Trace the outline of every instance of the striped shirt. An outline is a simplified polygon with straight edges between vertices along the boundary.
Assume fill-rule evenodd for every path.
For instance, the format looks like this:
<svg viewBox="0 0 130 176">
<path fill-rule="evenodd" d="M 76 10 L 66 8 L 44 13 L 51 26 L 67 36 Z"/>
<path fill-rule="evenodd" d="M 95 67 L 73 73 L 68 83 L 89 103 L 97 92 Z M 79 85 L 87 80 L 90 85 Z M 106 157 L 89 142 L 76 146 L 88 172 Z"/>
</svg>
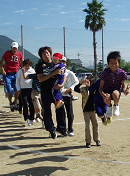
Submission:
<svg viewBox="0 0 130 176">
<path fill-rule="evenodd" d="M 103 71 L 99 77 L 100 79 L 104 81 L 104 89 L 112 91 L 116 90 L 121 91 L 122 85 L 122 81 L 126 80 L 127 78 L 128 80 L 128 77 L 125 71 L 119 68 L 118 68 L 116 73 L 115 74 L 111 71 L 110 67 L 108 68 L 107 68 Z"/>
</svg>

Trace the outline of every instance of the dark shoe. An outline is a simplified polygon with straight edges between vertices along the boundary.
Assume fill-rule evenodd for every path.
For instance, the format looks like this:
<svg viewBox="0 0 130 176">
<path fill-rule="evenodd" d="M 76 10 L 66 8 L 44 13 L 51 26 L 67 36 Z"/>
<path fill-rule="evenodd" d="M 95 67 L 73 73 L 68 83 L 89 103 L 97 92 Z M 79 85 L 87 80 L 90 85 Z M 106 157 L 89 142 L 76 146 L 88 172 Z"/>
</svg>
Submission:
<svg viewBox="0 0 130 176">
<path fill-rule="evenodd" d="M 53 138 L 53 139 L 57 138 L 57 133 L 56 135 L 55 129 L 54 131 L 50 131 L 50 133 L 49 137 Z"/>
<path fill-rule="evenodd" d="M 101 145 L 100 141 L 96 141 L 96 145 L 98 146 L 102 146 Z"/>
<path fill-rule="evenodd" d="M 90 148 L 91 146 L 91 144 L 90 143 L 86 143 L 86 148 Z"/>
<path fill-rule="evenodd" d="M 66 131 L 62 131 L 57 129 L 55 130 L 61 134 L 61 135 L 66 136 L 67 136 L 67 135 Z"/>
<path fill-rule="evenodd" d="M 14 109 L 14 104 L 12 103 L 10 103 L 10 109 L 13 113 Z"/>
<path fill-rule="evenodd" d="M 14 102 L 14 110 L 18 110 L 18 106 L 17 102 Z"/>
</svg>

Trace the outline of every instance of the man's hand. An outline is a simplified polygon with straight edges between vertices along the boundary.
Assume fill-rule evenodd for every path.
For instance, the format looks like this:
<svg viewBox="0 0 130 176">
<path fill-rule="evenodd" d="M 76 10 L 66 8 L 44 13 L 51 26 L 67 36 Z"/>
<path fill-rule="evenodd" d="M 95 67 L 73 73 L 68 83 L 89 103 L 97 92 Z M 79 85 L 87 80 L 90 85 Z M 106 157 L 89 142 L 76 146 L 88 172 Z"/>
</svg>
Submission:
<svg viewBox="0 0 130 176">
<path fill-rule="evenodd" d="M 6 75 L 6 73 L 4 69 L 2 69 L 2 75 Z"/>
<path fill-rule="evenodd" d="M 61 69 L 57 69 L 52 72 L 53 76 L 59 74 L 61 74 Z"/>
</svg>

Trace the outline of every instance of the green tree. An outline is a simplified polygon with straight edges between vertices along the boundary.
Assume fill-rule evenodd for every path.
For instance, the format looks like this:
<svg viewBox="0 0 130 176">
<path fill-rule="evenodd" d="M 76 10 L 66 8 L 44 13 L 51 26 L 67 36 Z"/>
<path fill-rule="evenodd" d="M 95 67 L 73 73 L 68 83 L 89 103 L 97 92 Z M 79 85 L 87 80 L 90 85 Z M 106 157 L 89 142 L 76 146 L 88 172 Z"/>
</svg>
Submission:
<svg viewBox="0 0 130 176">
<path fill-rule="evenodd" d="M 98 64 L 98 71 L 102 71 L 102 63 L 101 60 Z"/>
<path fill-rule="evenodd" d="M 94 64 L 95 74 L 97 77 L 97 59 L 96 44 L 97 46 L 96 37 L 96 32 L 102 29 L 105 24 L 106 24 L 105 22 L 105 18 L 103 16 L 106 14 L 103 12 L 107 11 L 107 9 L 103 9 L 103 7 L 104 7 L 102 3 L 104 2 L 97 3 L 99 2 L 96 0 L 92 0 L 92 2 L 91 3 L 87 3 L 88 8 L 86 8 L 82 11 L 87 13 L 85 20 L 85 27 L 88 31 L 88 27 L 93 33 L 93 39 L 94 55 Z"/>
<path fill-rule="evenodd" d="M 130 72 L 130 61 L 128 62 L 127 62 L 123 59 L 121 59 L 120 68 L 127 72 Z"/>
</svg>

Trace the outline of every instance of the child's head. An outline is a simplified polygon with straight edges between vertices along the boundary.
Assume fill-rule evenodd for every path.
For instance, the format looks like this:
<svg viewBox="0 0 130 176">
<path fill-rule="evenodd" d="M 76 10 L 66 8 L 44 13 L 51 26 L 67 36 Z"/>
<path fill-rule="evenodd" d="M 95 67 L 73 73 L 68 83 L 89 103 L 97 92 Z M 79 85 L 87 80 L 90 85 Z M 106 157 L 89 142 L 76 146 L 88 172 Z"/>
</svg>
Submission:
<svg viewBox="0 0 130 176">
<path fill-rule="evenodd" d="M 120 52 L 118 51 L 112 51 L 114 52 L 110 52 L 107 57 L 107 62 L 109 66 L 112 71 L 113 72 L 117 71 L 118 68 L 120 64 L 121 60 Z"/>
<path fill-rule="evenodd" d="M 90 85 L 94 84 L 96 79 L 96 77 L 92 75 L 90 76 L 88 76 L 89 82 L 90 80 Z"/>
<path fill-rule="evenodd" d="M 54 53 L 53 56 L 53 60 L 54 64 L 57 64 L 61 62 L 63 57 L 63 55 L 59 53 Z"/>
<path fill-rule="evenodd" d="M 107 62 L 109 66 L 110 59 L 113 59 L 118 60 L 119 65 L 120 65 L 121 59 L 120 52 L 118 51 L 112 51 L 114 52 L 110 52 L 107 57 Z"/>
<path fill-rule="evenodd" d="M 32 63 L 30 59 L 25 59 L 23 62 L 23 66 L 27 71 L 30 67 L 31 65 L 32 67 Z"/>
</svg>

